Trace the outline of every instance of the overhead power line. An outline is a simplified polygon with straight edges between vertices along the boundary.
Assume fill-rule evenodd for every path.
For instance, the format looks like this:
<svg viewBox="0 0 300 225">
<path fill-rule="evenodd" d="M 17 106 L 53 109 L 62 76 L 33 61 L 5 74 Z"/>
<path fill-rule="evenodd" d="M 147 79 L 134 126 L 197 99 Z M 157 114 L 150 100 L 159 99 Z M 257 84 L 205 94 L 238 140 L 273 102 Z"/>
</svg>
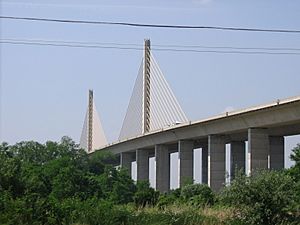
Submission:
<svg viewBox="0 0 300 225">
<path fill-rule="evenodd" d="M 77 20 L 63 19 L 40 18 L 36 17 L 27 17 L 7 16 L 0 16 L 1 19 L 19 20 L 32 21 L 49 22 L 64 23 L 83 24 L 106 25 L 114 25 L 123 26 L 136 27 L 155 28 L 159 28 L 182 29 L 203 29 L 218 30 L 235 31 L 258 32 L 284 33 L 300 33 L 300 30 L 282 29 L 270 29 L 256 28 L 234 27 L 212 26 L 205 26 L 183 25 L 179 25 L 157 24 L 136 23 L 122 22 L 100 21 Z"/>
<path fill-rule="evenodd" d="M 278 51 L 300 51 L 300 48 L 282 47 L 243 47 L 225 46 L 216 46 L 198 45 L 162 45 L 156 44 L 158 45 L 151 45 L 153 46 L 162 47 L 181 48 L 186 48 L 191 49 L 189 48 L 193 48 L 216 49 L 226 49 L 243 50 L 259 50 Z"/>
<path fill-rule="evenodd" d="M 77 42 L 62 42 L 54 41 L 56 42 L 36 41 L 14 40 L 14 41 L 7 39 L 0 39 L 0 43 L 5 44 L 21 45 L 44 46 L 62 47 L 81 48 L 107 49 L 128 50 L 133 50 L 142 51 L 144 47 L 134 47 L 126 46 L 126 44 L 111 43 L 110 45 L 102 43 L 102 45 L 98 44 L 81 44 L 85 42 L 78 42 L 78 44 L 74 44 Z M 207 53 L 230 54 L 249 54 L 253 55 L 257 54 L 264 55 L 300 55 L 300 52 L 276 51 L 253 51 L 231 50 L 211 50 L 189 49 L 169 48 L 151 48 L 155 51 L 178 52 L 184 52 L 203 53 Z M 295 49 L 293 50 L 297 51 L 300 49 Z M 122 46 L 115 46 L 117 45 L 124 45 Z M 258 47 L 253 49 L 259 49 Z M 235 48 L 231 47 L 233 49 Z"/>
<path fill-rule="evenodd" d="M 249 47 L 223 46 L 219 46 L 197 45 L 185 45 L 165 44 L 152 44 L 153 47 L 173 48 L 188 49 L 220 49 L 241 50 L 257 50 L 278 51 L 300 51 L 300 48 L 286 47 Z M 140 44 L 132 43 L 127 43 L 105 42 L 94 42 L 72 41 L 54 40 L 32 39 L 22 39 L 2 38 L 4 39 L 0 39 L 0 41 L 23 42 L 32 42 L 53 43 L 65 44 L 86 45 L 101 45 L 108 46 L 106 45 L 119 46 L 125 46 L 144 47 Z"/>
</svg>

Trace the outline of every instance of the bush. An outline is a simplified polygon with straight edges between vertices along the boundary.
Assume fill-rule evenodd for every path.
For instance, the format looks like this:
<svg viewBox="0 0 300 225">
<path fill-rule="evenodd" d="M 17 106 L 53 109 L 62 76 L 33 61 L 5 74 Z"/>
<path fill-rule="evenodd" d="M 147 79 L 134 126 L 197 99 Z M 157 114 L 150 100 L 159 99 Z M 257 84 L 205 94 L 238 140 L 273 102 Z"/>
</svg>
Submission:
<svg viewBox="0 0 300 225">
<path fill-rule="evenodd" d="M 165 193 L 159 196 L 158 202 L 157 204 L 158 208 L 162 209 L 163 208 L 167 207 L 167 206 L 182 202 L 181 193 L 181 188 L 177 188 L 177 189 L 172 190 L 171 189 L 169 193 Z"/>
<path fill-rule="evenodd" d="M 298 145 L 294 148 L 293 148 L 291 156 L 290 154 L 290 159 L 296 163 L 289 169 L 287 171 L 294 179 L 296 182 L 300 182 L 300 144 L 296 144 Z"/>
<path fill-rule="evenodd" d="M 296 188 L 296 184 L 291 177 L 282 172 L 270 171 L 258 171 L 250 177 L 243 175 L 237 176 L 230 186 L 226 187 L 221 194 L 220 199 L 223 204 L 232 206 L 236 208 L 236 216 L 243 220 L 246 224 L 283 224 L 296 219 L 297 210 L 295 206 L 296 194 L 295 192 Z"/>
<path fill-rule="evenodd" d="M 134 196 L 134 201 L 137 207 L 146 207 L 144 206 L 149 205 L 151 206 L 156 205 L 159 196 L 159 192 L 150 187 L 150 185 L 148 181 L 138 181 L 136 187 L 137 185 L 137 190 Z"/>
<path fill-rule="evenodd" d="M 180 198 L 181 194 L 181 188 L 177 188 L 177 189 L 172 190 L 168 193 L 171 195 L 172 195 L 177 198 Z"/>
<path fill-rule="evenodd" d="M 187 185 L 182 188 L 181 191 L 181 195 L 185 202 L 186 201 L 187 201 L 193 205 L 201 206 L 212 205 L 213 205 L 215 197 L 213 192 L 209 186 L 202 184 L 190 184 L 192 185 Z"/>
<path fill-rule="evenodd" d="M 168 206 L 173 204 L 177 201 L 179 200 L 173 195 L 171 194 L 163 194 L 165 195 L 160 195 L 158 200 L 157 207 L 163 209 L 161 208 L 166 208 Z"/>
</svg>

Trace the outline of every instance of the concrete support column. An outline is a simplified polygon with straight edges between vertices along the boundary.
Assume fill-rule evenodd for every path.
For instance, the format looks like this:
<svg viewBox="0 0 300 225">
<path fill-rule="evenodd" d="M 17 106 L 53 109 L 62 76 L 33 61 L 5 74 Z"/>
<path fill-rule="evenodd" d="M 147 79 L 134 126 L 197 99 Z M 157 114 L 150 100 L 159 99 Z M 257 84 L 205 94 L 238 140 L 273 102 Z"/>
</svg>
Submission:
<svg viewBox="0 0 300 225">
<path fill-rule="evenodd" d="M 245 142 L 243 141 L 235 141 L 230 143 L 231 147 L 230 146 L 231 152 L 231 163 L 230 161 L 231 169 L 231 180 L 233 180 L 235 176 L 235 172 L 238 171 L 243 170 L 241 171 L 245 172 Z"/>
<path fill-rule="evenodd" d="M 280 136 L 278 137 L 269 137 L 270 145 L 270 169 L 274 169 L 276 170 L 283 169 L 284 167 L 284 137 Z"/>
<path fill-rule="evenodd" d="M 203 146 L 202 149 L 202 162 L 201 169 L 202 167 L 201 182 L 203 184 L 207 184 L 208 182 L 208 146 Z"/>
<path fill-rule="evenodd" d="M 168 147 L 164 145 L 156 145 L 155 148 L 156 171 L 156 190 L 160 191 L 162 193 L 168 192 L 170 188 L 170 155 L 168 151 Z"/>
<path fill-rule="evenodd" d="M 130 152 L 122 152 L 120 155 L 120 163 L 121 167 L 127 169 L 130 176 L 131 176 L 132 168 L 132 163 L 134 160 L 134 153 Z"/>
<path fill-rule="evenodd" d="M 136 157 L 137 175 L 137 181 L 144 180 L 149 180 L 149 153 L 147 150 L 143 149 L 140 149 L 136 150 Z"/>
<path fill-rule="evenodd" d="M 225 165 L 226 145 L 225 138 L 222 136 L 213 135 L 209 135 L 208 140 L 208 185 L 215 191 L 219 191 L 223 186 L 225 182 Z"/>
<path fill-rule="evenodd" d="M 181 140 L 178 142 L 178 146 L 179 166 L 179 184 L 181 188 L 185 183 L 185 182 L 192 181 L 193 181 L 193 157 L 194 143 L 193 141 L 185 140 Z"/>
<path fill-rule="evenodd" d="M 269 145 L 269 137 L 267 131 L 267 129 L 259 128 L 249 128 L 248 131 L 248 166 L 249 170 L 248 173 L 251 174 L 254 170 L 261 169 L 268 169 L 268 165 Z"/>
</svg>

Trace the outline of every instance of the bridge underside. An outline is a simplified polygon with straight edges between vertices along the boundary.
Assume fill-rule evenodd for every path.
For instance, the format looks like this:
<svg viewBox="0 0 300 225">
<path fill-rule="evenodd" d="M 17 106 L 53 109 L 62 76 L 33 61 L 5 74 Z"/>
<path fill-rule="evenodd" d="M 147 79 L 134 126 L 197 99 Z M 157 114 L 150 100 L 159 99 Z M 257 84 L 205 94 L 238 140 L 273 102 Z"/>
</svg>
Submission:
<svg viewBox="0 0 300 225">
<path fill-rule="evenodd" d="M 248 169 L 247 173 L 251 174 L 254 170 L 261 169 L 280 169 L 284 167 L 284 136 L 295 135 L 300 134 L 300 98 L 295 101 L 289 102 L 237 113 L 228 114 L 215 118 L 179 126 L 158 132 L 154 132 L 105 147 L 105 149 L 117 154 L 121 154 L 121 165 L 131 170 L 131 162 L 136 160 L 137 164 L 137 179 L 142 180 L 149 179 L 149 157 L 155 156 L 156 162 L 156 189 L 162 192 L 169 192 L 170 184 L 170 154 L 178 151 L 179 163 L 179 182 L 181 187 L 186 180 L 193 180 L 193 151 L 197 148 L 202 148 L 202 182 L 208 184 L 213 190 L 218 191 L 224 186 L 226 177 L 225 164 L 226 144 L 230 144 L 231 148 L 231 173 L 233 178 L 236 170 L 243 170 Z M 248 141 L 248 150 L 246 153 L 245 141 Z"/>
</svg>

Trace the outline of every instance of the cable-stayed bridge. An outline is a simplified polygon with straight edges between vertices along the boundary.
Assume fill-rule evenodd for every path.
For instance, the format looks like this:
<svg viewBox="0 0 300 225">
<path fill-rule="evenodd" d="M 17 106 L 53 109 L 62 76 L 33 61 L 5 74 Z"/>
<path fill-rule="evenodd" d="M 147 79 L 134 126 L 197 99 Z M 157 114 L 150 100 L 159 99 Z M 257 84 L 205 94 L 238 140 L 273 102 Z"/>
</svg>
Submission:
<svg viewBox="0 0 300 225">
<path fill-rule="evenodd" d="M 156 189 L 162 192 L 167 192 L 170 188 L 170 154 L 178 151 L 179 161 L 179 182 L 181 187 L 186 180 L 193 180 L 194 149 L 201 148 L 202 159 L 201 163 L 202 173 L 202 183 L 206 183 L 214 190 L 218 191 L 225 184 L 226 170 L 225 172 L 226 144 L 230 144 L 230 150 L 231 178 L 234 178 L 235 170 L 246 170 L 247 175 L 257 169 L 280 169 L 284 167 L 284 136 L 300 134 L 300 96 L 282 100 L 278 100 L 272 103 L 232 112 L 227 112 L 221 115 L 194 122 L 189 121 L 181 108 L 157 63 L 152 53 L 149 40 L 145 40 L 144 56 L 138 74 L 123 123 L 118 142 L 107 144 L 103 130 L 93 102 L 92 91 L 90 94 L 88 108 L 80 143 L 89 153 L 97 149 L 102 150 L 107 150 L 120 155 L 120 164 L 131 172 L 131 165 L 134 160 L 137 164 L 137 180 L 149 180 L 149 158 L 155 156 L 155 171 Z"/>
<path fill-rule="evenodd" d="M 183 123 L 189 121 L 180 106 L 158 65 L 153 55 L 150 50 L 150 40 L 145 40 L 145 50 L 144 57 L 141 63 L 127 111 L 120 134 L 119 140 L 121 140 L 156 130 L 179 123 Z"/>
<path fill-rule="evenodd" d="M 144 56 L 141 63 L 127 110 L 119 136 L 119 140 L 124 140 L 153 131 L 183 123 L 189 122 L 187 118 L 165 78 L 152 53 L 151 54 L 150 40 L 145 40 L 145 45 Z M 100 148 L 107 144 L 106 138 L 99 118 L 93 98 L 93 91 L 90 89 L 89 94 L 88 107 L 80 141 L 80 146 L 90 152 Z"/>
<path fill-rule="evenodd" d="M 89 93 L 88 106 L 85 118 L 81 136 L 80 141 L 80 147 L 84 149 L 89 153 L 106 145 L 107 141 L 100 121 L 99 115 L 98 115 L 94 101 L 93 91 L 89 89 Z"/>
</svg>

